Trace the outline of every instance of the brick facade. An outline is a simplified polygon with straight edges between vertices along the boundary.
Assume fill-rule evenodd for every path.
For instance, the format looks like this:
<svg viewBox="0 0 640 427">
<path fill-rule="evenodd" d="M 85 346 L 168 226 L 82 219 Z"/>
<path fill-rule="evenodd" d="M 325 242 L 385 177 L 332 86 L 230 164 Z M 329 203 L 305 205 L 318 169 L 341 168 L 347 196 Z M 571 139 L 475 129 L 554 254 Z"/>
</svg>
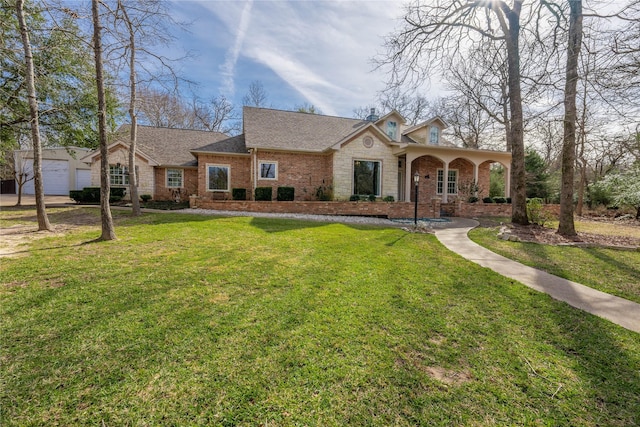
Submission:
<svg viewBox="0 0 640 427">
<path fill-rule="evenodd" d="M 232 188 L 246 188 L 248 197 L 251 193 L 252 186 L 251 173 L 251 160 L 250 156 L 240 156 L 216 154 L 198 154 L 197 184 L 197 195 L 204 200 L 228 200 L 232 199 Z M 230 182 L 228 190 L 224 191 L 212 191 L 208 190 L 207 175 L 207 165 L 211 164 L 229 166 Z"/>
<path fill-rule="evenodd" d="M 198 172 L 197 168 L 169 168 L 159 167 L 155 169 L 155 179 L 156 189 L 154 194 L 152 195 L 155 200 L 177 200 L 184 201 L 188 200 L 191 195 L 198 193 Z M 167 169 L 183 169 L 183 185 L 179 188 L 167 188 Z M 140 193 L 141 195 L 146 193 Z"/>
<path fill-rule="evenodd" d="M 294 197 L 296 201 L 309 201 L 316 200 L 316 192 L 320 186 L 331 187 L 333 182 L 331 155 L 323 154 L 289 153 L 270 151 L 258 151 L 256 157 L 256 187 L 273 187 L 272 193 L 275 200 L 277 192 L 277 187 L 294 187 Z M 277 162 L 277 179 L 260 179 L 260 162 Z"/>
</svg>

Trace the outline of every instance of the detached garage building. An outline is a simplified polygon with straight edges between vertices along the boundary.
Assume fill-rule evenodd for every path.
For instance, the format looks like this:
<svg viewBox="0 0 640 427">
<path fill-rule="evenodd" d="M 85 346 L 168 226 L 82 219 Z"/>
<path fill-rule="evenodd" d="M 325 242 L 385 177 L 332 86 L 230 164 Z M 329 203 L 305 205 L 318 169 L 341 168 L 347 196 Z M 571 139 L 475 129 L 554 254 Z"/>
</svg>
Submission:
<svg viewBox="0 0 640 427">
<path fill-rule="evenodd" d="M 60 148 L 42 148 L 42 168 L 44 191 L 46 195 L 68 195 L 70 190 L 80 190 L 85 187 L 91 186 L 91 173 L 90 166 L 80 160 L 93 150 L 85 148 L 75 147 L 64 147 Z M 35 194 L 33 175 L 33 150 L 17 150 L 14 152 L 15 168 L 16 173 L 26 173 L 29 180 L 23 187 L 23 193 L 28 195 Z"/>
</svg>

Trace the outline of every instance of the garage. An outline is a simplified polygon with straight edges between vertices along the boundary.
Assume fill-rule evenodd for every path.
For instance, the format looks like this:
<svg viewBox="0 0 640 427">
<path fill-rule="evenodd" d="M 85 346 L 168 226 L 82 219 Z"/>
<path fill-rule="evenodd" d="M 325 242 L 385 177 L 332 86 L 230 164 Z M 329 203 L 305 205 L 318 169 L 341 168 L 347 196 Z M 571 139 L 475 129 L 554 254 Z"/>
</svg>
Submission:
<svg viewBox="0 0 640 427">
<path fill-rule="evenodd" d="M 45 195 L 68 195 L 70 190 L 81 189 L 90 185 L 91 175 L 89 165 L 83 162 L 82 158 L 92 151 L 90 149 L 78 147 L 63 147 L 51 148 L 42 148 L 42 170 L 44 191 Z M 29 178 L 33 177 L 33 161 L 34 155 L 32 150 L 14 150 L 14 170 L 18 172 L 23 171 L 27 173 Z M 29 195 L 35 194 L 34 181 L 31 179 L 23 186 L 22 193 Z"/>
<path fill-rule="evenodd" d="M 45 195 L 69 195 L 69 162 L 65 160 L 53 160 L 43 159 L 42 164 L 42 172 L 44 188 Z M 31 180 L 24 184 L 23 193 L 30 195 L 35 194 L 34 181 Z M 25 162 L 25 170 L 32 173 L 33 169 L 33 160 L 27 159 Z"/>
<path fill-rule="evenodd" d="M 80 190 L 86 187 L 91 187 L 91 169 L 76 169 L 76 179 L 75 183 L 76 183 L 75 189 Z"/>
</svg>

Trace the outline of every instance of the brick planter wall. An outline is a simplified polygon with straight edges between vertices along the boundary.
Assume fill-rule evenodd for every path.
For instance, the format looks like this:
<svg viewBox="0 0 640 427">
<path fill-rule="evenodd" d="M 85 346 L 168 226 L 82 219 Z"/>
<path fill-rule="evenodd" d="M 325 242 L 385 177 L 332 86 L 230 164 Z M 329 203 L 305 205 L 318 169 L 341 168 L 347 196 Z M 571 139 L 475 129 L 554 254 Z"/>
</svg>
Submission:
<svg viewBox="0 0 640 427">
<path fill-rule="evenodd" d="M 291 213 L 325 215 L 368 216 L 386 217 L 391 219 L 404 218 L 413 218 L 415 205 L 407 202 L 348 202 L 332 201 L 328 202 L 316 201 L 301 201 L 289 202 L 267 201 L 241 201 L 201 199 L 197 197 L 190 197 L 190 204 L 192 208 L 219 210 L 270 213 Z M 423 203 L 418 205 L 418 218 L 440 218 L 440 199 L 435 199 L 430 203 Z"/>
<path fill-rule="evenodd" d="M 291 213 L 325 215 L 368 216 L 386 217 L 391 219 L 406 218 L 413 218 L 415 205 L 410 202 L 379 202 L 307 201 L 282 202 L 274 201 L 240 201 L 203 199 L 193 195 L 190 199 L 190 206 L 194 208 L 218 210 L 269 213 Z M 466 218 L 500 216 L 511 217 L 511 204 L 500 204 L 468 203 L 459 201 L 447 205 L 453 208 L 453 216 Z M 429 203 L 418 203 L 418 218 L 440 218 L 441 202 L 439 198 L 435 198 Z M 559 205 L 543 205 L 556 219 L 559 211 Z"/>
</svg>

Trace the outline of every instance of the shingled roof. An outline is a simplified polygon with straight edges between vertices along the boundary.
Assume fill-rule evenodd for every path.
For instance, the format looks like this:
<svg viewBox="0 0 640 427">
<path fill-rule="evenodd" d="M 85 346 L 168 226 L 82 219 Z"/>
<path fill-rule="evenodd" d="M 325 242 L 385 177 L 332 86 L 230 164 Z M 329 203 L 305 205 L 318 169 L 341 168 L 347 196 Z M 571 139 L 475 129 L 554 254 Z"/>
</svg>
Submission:
<svg viewBox="0 0 640 427">
<path fill-rule="evenodd" d="M 246 147 L 244 134 L 232 137 L 220 141 L 214 142 L 203 147 L 198 148 L 190 151 L 196 153 L 223 153 L 244 154 L 248 154 L 247 147 Z"/>
<path fill-rule="evenodd" d="M 157 162 L 160 166 L 197 166 L 197 161 L 191 153 L 191 151 L 200 147 L 207 146 L 230 137 L 220 132 L 155 127 L 138 125 L 137 130 L 137 146 L 139 150 Z M 126 124 L 121 126 L 116 133 L 115 139 L 123 142 L 129 144 L 130 125 Z"/>
<path fill-rule="evenodd" d="M 353 119 L 305 113 L 260 108 L 250 107 L 244 107 L 243 111 L 244 121 L 244 134 L 247 148 L 269 149 L 293 151 L 322 152 L 328 149 L 341 140 L 369 122 Z"/>
</svg>

